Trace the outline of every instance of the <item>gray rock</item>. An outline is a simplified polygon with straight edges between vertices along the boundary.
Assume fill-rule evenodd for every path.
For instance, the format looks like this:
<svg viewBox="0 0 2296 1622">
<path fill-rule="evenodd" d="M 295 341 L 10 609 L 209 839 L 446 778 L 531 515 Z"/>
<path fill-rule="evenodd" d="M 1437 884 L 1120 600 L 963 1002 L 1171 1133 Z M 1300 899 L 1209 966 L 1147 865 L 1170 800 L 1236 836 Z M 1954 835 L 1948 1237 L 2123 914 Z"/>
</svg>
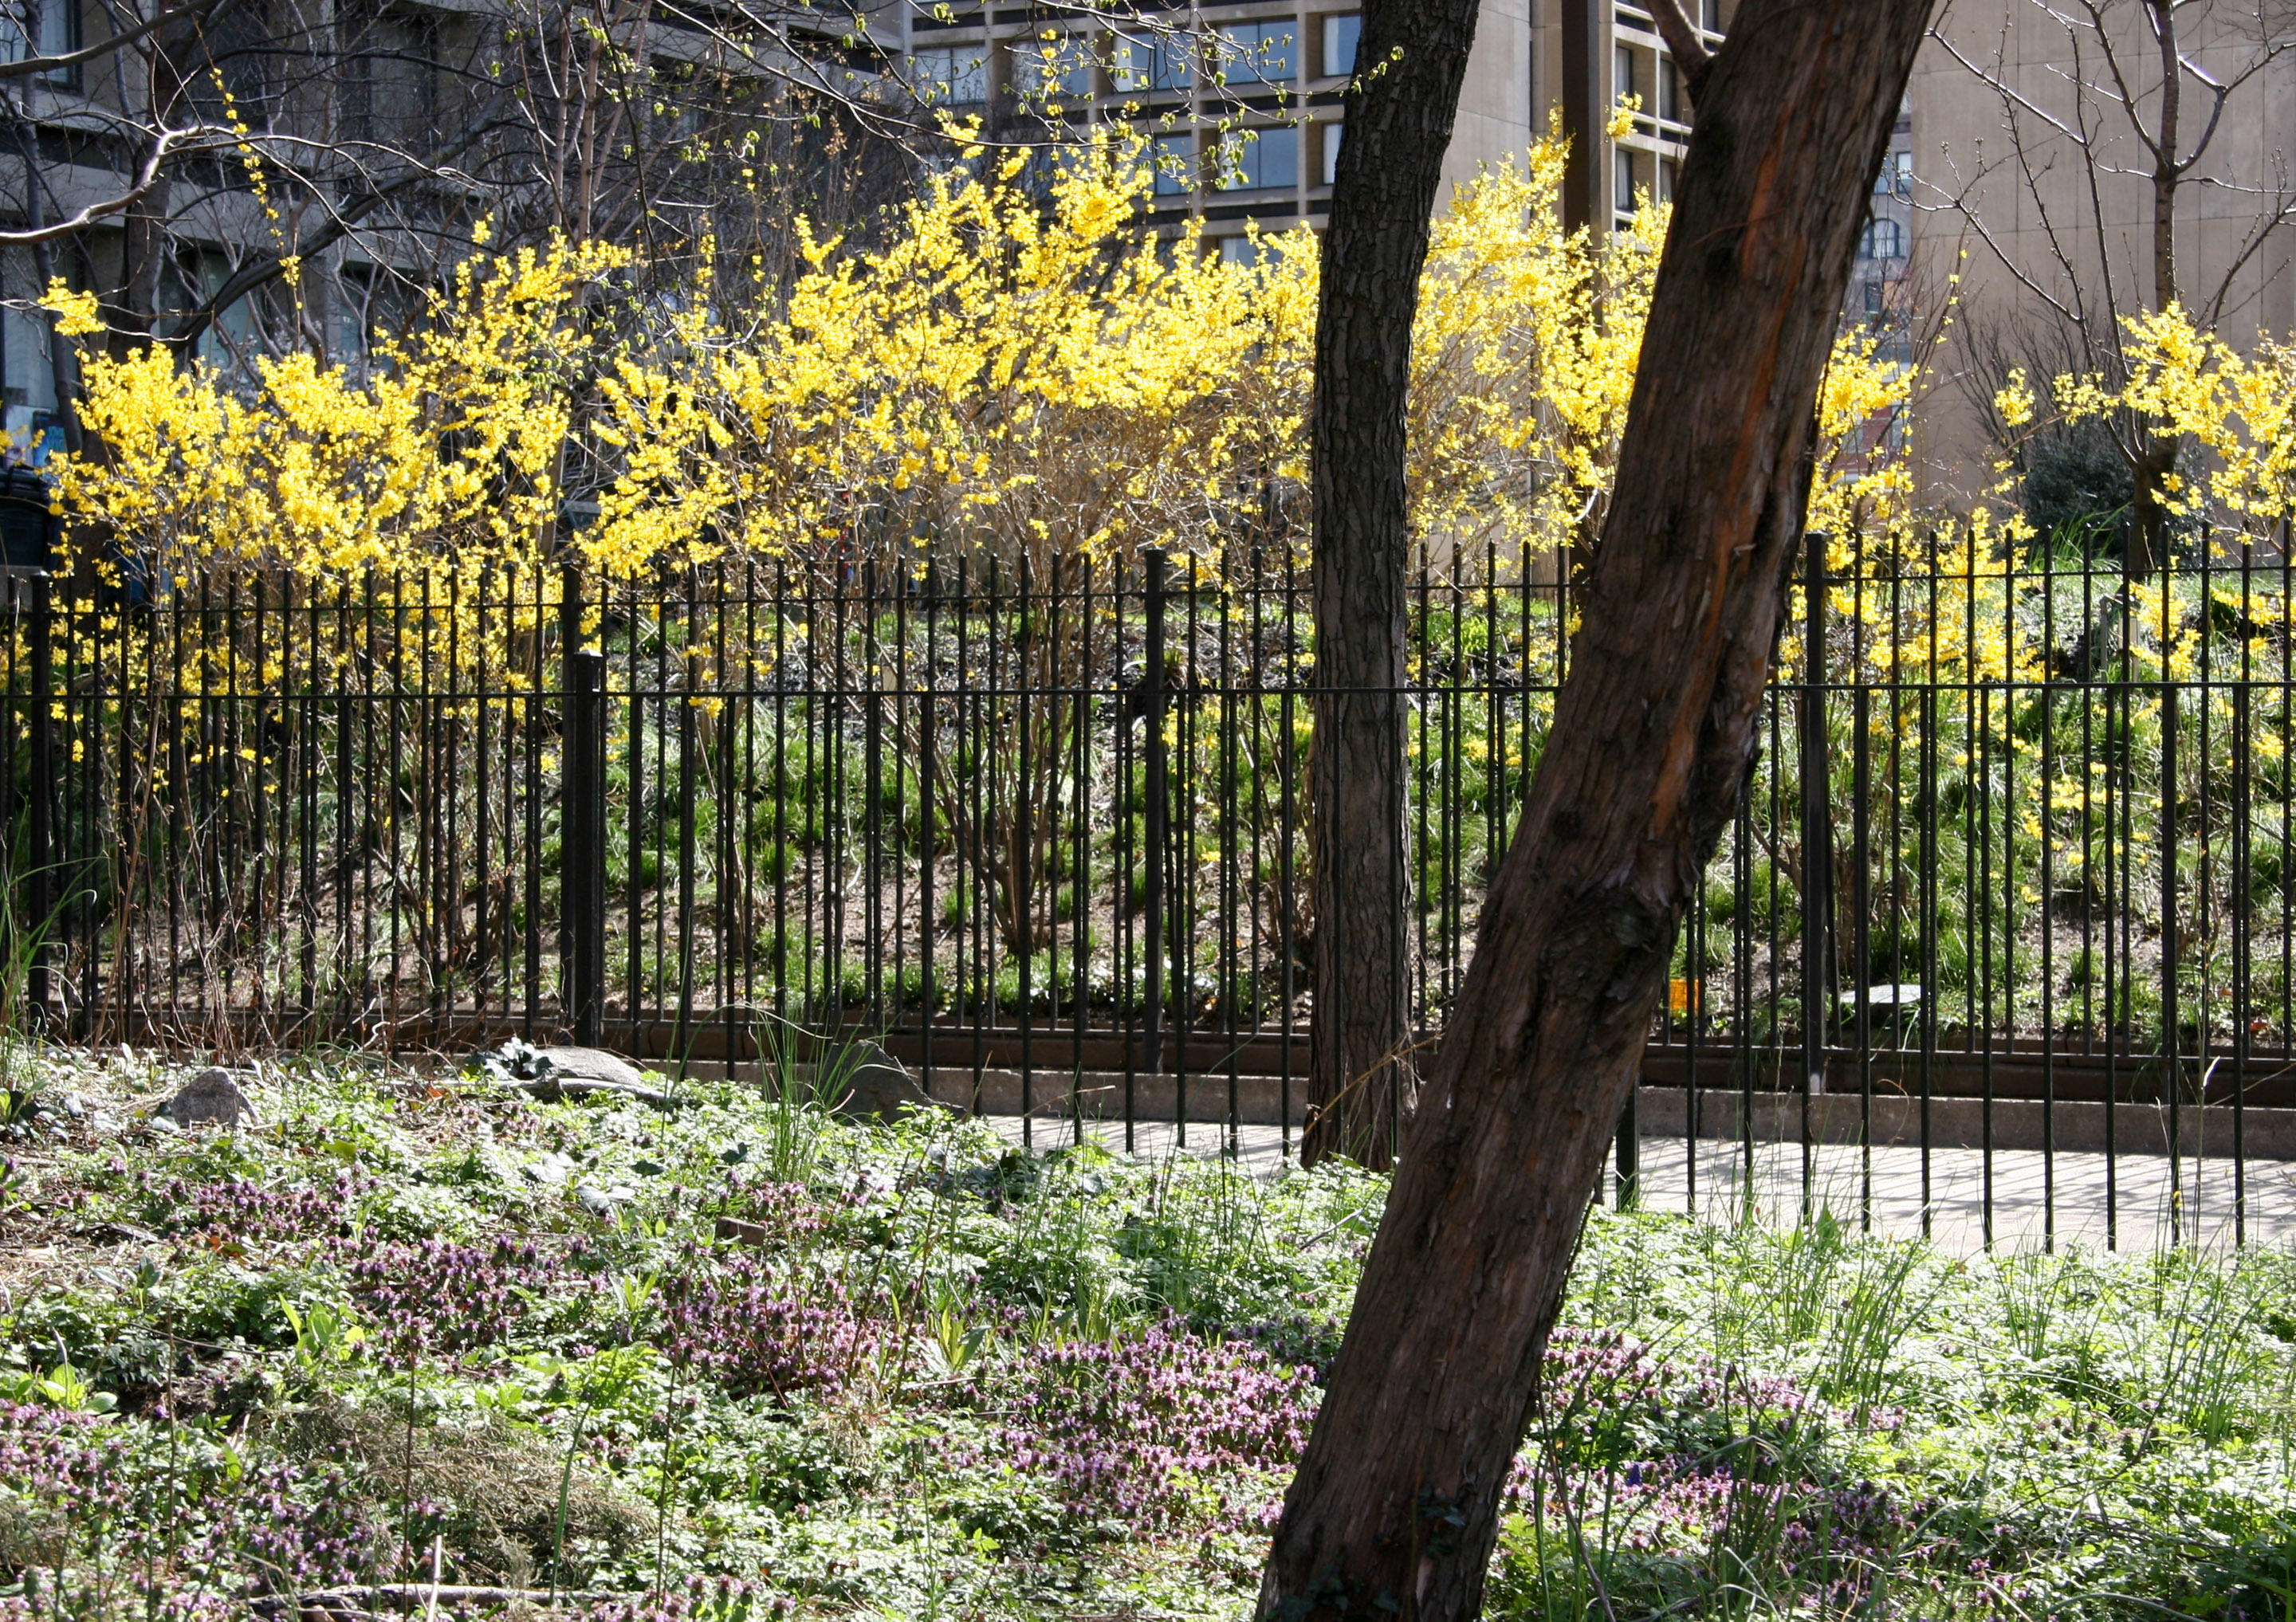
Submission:
<svg viewBox="0 0 2296 1622">
<path fill-rule="evenodd" d="M 881 1119 L 899 1119 L 919 1110 L 936 1110 L 948 1108 L 933 1100 L 903 1066 L 875 1043 L 862 1042 L 855 1044 L 832 1066 L 832 1079 L 840 1070 L 844 1075 L 832 1107 L 840 1114 L 872 1116 Z"/>
<path fill-rule="evenodd" d="M 575 1170 L 578 1164 L 563 1153 L 554 1151 L 520 1168 L 521 1174 L 529 1182 L 544 1186 L 562 1186 Z"/>
<path fill-rule="evenodd" d="M 619 1184 L 609 1189 L 602 1189 L 592 1184 L 585 1183 L 575 1187 L 574 1197 L 580 1208 L 593 1216 L 607 1220 L 614 1219 L 625 1205 L 634 1198 L 634 1191 Z"/>
<path fill-rule="evenodd" d="M 645 1084 L 639 1071 L 621 1057 L 603 1051 L 587 1047 L 554 1045 L 538 1048 L 539 1056 L 548 1061 L 553 1072 L 562 1078 L 602 1081 L 629 1089 L 644 1089 Z"/>
<path fill-rule="evenodd" d="M 639 1071 L 622 1058 L 601 1050 L 570 1045 L 534 1048 L 513 1037 L 496 1050 L 474 1055 L 466 1064 L 466 1070 L 546 1102 L 606 1093 L 669 1110 L 680 1102 L 673 1094 L 646 1085 Z"/>
<path fill-rule="evenodd" d="M 229 1126 L 258 1124 L 260 1118 L 256 1106 L 239 1087 L 231 1073 L 217 1066 L 201 1071 L 185 1086 L 160 1107 L 159 1113 L 183 1128 L 209 1123 Z"/>
</svg>

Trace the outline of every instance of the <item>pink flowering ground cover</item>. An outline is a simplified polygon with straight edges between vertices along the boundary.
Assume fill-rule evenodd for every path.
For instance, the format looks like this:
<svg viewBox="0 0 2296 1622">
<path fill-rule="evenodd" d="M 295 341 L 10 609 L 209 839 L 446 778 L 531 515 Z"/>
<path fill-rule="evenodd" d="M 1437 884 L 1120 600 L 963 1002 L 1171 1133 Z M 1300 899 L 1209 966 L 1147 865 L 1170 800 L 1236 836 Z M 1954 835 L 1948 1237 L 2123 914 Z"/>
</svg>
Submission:
<svg viewBox="0 0 2296 1622">
<path fill-rule="evenodd" d="M 1134 1164 L 1085 1147 L 1024 1156 L 961 1119 L 858 1125 L 757 1090 L 685 1088 L 673 1109 L 605 1098 L 544 1103 L 473 1077 L 353 1064 L 267 1066 L 251 1077 L 262 1125 L 178 1133 L 149 1119 L 176 1072 L 126 1055 L 49 1053 L 45 1085 L 77 1099 L 13 1137 L 0 1219 L 0 1613 L 20 1618 L 353 1618 L 415 1603 L 442 1614 L 651 1618 L 1243 1618 L 1291 1469 L 1305 1446 L 1383 1192 L 1379 1178 L 1337 1168 L 1257 1181 L 1217 1159 Z M 2286 1618 L 2296 1581 L 2292 1270 L 2286 1257 L 1956 1258 L 1856 1237 L 1827 1221 L 1789 1233 L 1595 1211 L 1507 1501 L 1490 1613 L 1528 1618 L 1713 1616 Z"/>
</svg>

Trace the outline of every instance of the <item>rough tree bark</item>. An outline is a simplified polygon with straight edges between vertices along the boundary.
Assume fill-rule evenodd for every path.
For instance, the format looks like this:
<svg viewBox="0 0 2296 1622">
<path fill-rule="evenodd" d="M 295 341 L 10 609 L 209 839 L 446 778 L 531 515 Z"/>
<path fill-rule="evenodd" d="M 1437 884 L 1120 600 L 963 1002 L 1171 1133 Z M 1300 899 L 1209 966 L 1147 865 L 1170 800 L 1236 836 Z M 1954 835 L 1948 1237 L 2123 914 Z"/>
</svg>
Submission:
<svg viewBox="0 0 2296 1622">
<path fill-rule="evenodd" d="M 1388 1615 L 1438 1622 L 1473 1616 L 1480 1604 L 1501 1491 L 1520 1440 L 1578 1234 L 1644 1043 L 1681 914 L 1743 791 L 1800 529 L 1813 407 L 1866 203 L 1930 8 L 1928 0 L 1744 0 L 1700 88 L 1693 141 L 1654 295 L 1611 511 L 1588 578 L 1571 668 L 1520 827 L 1486 904 L 1476 954 L 1412 1123 L 1324 1404 L 1287 1502 L 1263 1584 L 1259 1616 L 1290 1622 Z"/>
<path fill-rule="evenodd" d="M 1388 1165 L 1414 1093 L 1406 991 L 1410 882 L 1406 815 L 1406 408 L 1411 337 L 1432 215 L 1479 7 L 1470 0 L 1366 0 L 1355 75 L 1346 94 L 1330 227 L 1322 244 L 1313 425 L 1313 604 L 1316 639 L 1311 763 L 1314 965 L 1309 1123 L 1301 1145 L 1307 1165 L 1337 1152 L 1377 1167 Z"/>
</svg>

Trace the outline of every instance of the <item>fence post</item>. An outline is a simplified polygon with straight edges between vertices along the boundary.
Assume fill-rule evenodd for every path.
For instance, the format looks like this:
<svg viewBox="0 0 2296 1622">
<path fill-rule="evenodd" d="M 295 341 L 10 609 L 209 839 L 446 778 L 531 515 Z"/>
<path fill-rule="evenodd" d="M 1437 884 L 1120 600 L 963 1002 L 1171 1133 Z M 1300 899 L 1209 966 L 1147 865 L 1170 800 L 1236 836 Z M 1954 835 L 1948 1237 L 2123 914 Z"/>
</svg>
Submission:
<svg viewBox="0 0 2296 1622">
<path fill-rule="evenodd" d="M 601 1041 L 604 979 L 604 877 L 603 722 L 603 655 L 584 644 L 582 583 L 578 565 L 564 569 L 562 614 L 565 732 L 562 771 L 562 1012 L 578 1044 L 594 1046 Z"/>
<path fill-rule="evenodd" d="M 1633 1087 L 1629 1089 L 1618 1123 L 1615 1144 L 1616 1166 L 1616 1206 L 1620 1211 L 1640 1208 L 1638 1094 L 1643 1081 L 1638 1072 Z M 1691 1151 L 1695 1154 L 1694 1141 Z"/>
<path fill-rule="evenodd" d="M 43 571 L 30 580 L 29 676 L 31 707 L 28 727 L 30 755 L 28 790 L 28 922 L 35 932 L 30 946 L 25 989 L 29 1020 L 35 1029 L 45 1027 L 49 1015 L 51 993 L 47 937 L 55 920 L 52 815 L 53 791 L 52 740 L 53 677 L 51 643 L 50 577 Z"/>
<path fill-rule="evenodd" d="M 1812 530 L 1806 535 L 1804 671 L 1800 707 L 1802 941 L 1801 963 L 1804 1086 L 1802 1090 L 1803 1203 L 1806 1216 L 1812 1195 L 1811 1099 L 1824 1093 L 1833 977 L 1833 904 L 1829 793 L 1831 758 L 1826 722 L 1825 623 L 1829 535 Z"/>
<path fill-rule="evenodd" d="M 1140 553 L 1144 572 L 1145 641 L 1142 684 L 1144 790 L 1146 799 L 1144 903 L 1145 942 L 1146 1051 L 1144 1069 L 1152 1076 L 1161 1069 L 1163 938 L 1167 750 L 1164 738 L 1167 557 L 1161 547 L 1143 547 Z"/>
</svg>

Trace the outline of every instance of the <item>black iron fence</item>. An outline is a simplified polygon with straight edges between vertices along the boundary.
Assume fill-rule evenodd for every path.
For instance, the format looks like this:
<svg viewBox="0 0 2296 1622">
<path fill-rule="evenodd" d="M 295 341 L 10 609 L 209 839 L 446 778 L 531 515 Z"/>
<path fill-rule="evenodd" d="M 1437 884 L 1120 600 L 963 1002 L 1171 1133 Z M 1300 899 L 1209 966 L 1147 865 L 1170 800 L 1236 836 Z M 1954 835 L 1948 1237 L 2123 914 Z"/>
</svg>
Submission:
<svg viewBox="0 0 2296 1622">
<path fill-rule="evenodd" d="M 599 1040 L 669 1065 L 757 1061 L 783 1030 L 874 1035 L 958 1100 L 1029 1115 L 1178 1121 L 1225 1135 L 1300 1119 L 1312 954 L 1321 949 L 1305 861 L 1313 646 L 1303 575 L 1285 554 L 1205 558 L 732 561 L 645 584 L 587 582 L 557 569 L 438 568 L 339 583 L 214 575 L 166 584 L 10 578 L 1 821 L 31 1011 L 73 1036 L 219 1046 L 335 1040 L 447 1050 L 514 1034 Z M 2000 556 L 1962 535 L 1814 544 L 1767 710 L 1765 756 L 1685 929 L 1623 1154 L 1651 1137 L 1800 1143 L 1805 1198 L 1828 1143 L 1850 1146 L 1869 1214 L 1877 1153 L 1959 1148 L 1982 1157 L 1989 1233 L 1997 1155 L 2039 1152 L 2053 1228 L 2063 1154 L 2103 1155 L 2108 1221 L 2125 1156 L 2224 1163 L 2232 1233 L 2247 1234 L 2252 1168 L 2294 1157 L 2290 563 L 2243 551 L 2131 583 L 2112 563 L 2044 548 Z M 1481 889 L 1512 829 L 1569 657 L 1570 600 L 1550 560 L 1485 552 L 1428 559 L 1412 582 L 1409 934 L 1415 1018 L 1435 1034 L 1471 954 Z"/>
</svg>

